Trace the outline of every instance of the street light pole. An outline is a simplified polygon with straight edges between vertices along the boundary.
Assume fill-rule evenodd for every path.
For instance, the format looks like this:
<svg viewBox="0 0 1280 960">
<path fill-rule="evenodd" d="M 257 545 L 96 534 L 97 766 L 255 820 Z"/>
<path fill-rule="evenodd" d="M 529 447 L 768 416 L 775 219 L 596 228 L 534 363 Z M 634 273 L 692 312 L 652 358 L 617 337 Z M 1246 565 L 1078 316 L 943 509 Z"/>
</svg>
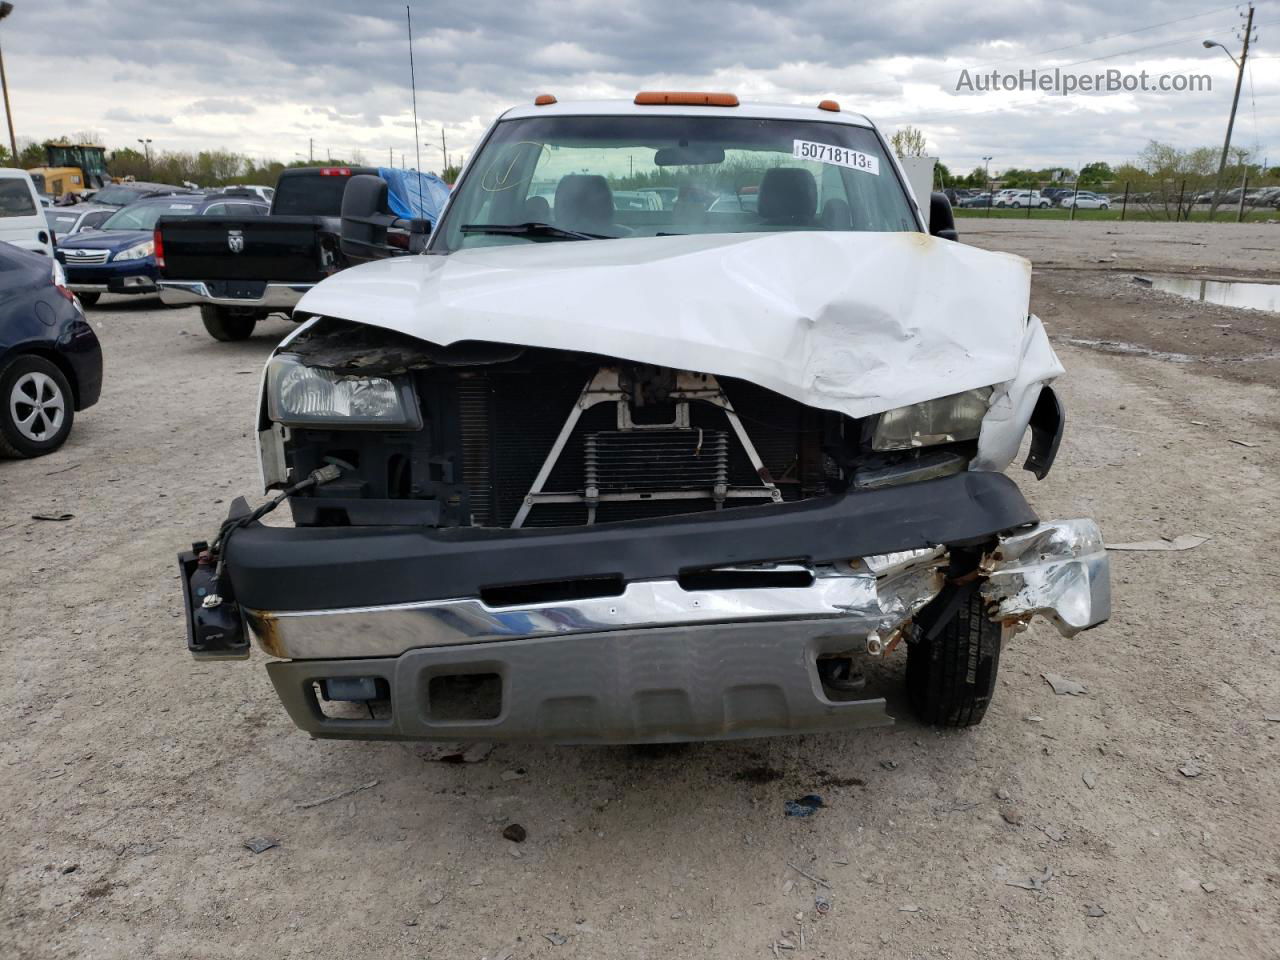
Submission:
<svg viewBox="0 0 1280 960">
<path fill-rule="evenodd" d="M 990 156 L 984 156 L 984 177 L 987 195 L 987 208 L 988 212 L 987 216 L 990 216 L 990 210 L 992 203 L 992 194 L 991 183 L 989 173 L 989 161 L 993 158 Z"/>
<path fill-rule="evenodd" d="M 1216 180 L 1213 198 L 1209 214 L 1210 221 L 1214 218 L 1219 201 L 1241 89 L 1244 69 L 1248 54 L 1254 14 L 1254 8 L 1251 2 L 1248 8 L 1241 55 L 1238 61 L 1222 43 L 1206 40 L 1202 42 L 1205 48 L 1221 47 L 1228 56 L 1237 66 L 1238 70 L 1231 110 Z"/>
<path fill-rule="evenodd" d="M 10 142 L 12 163 L 17 167 L 18 161 L 18 156 L 7 82 L 5 74 L 2 50 L 0 52 L 0 90 L 3 94 L 3 98 Z M 0 20 L 7 18 L 12 12 L 14 8 L 13 3 L 5 1 L 0 3 Z"/>
<path fill-rule="evenodd" d="M 148 177 L 152 176 L 152 165 L 149 150 L 149 146 L 152 141 L 152 138 L 138 138 L 137 141 L 144 146 L 144 153 Z"/>
</svg>

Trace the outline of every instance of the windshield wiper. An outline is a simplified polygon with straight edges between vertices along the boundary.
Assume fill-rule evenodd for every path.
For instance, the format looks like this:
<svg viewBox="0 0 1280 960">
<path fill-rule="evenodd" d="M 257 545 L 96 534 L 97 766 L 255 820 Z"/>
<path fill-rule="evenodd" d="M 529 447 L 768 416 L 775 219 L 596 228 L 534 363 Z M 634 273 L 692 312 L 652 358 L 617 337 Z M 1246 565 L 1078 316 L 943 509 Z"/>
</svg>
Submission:
<svg viewBox="0 0 1280 960">
<path fill-rule="evenodd" d="M 618 237 L 571 230 L 542 222 L 527 222 L 519 224 L 463 224 L 459 230 L 464 234 L 487 234 L 578 240 L 613 239 Z"/>
</svg>

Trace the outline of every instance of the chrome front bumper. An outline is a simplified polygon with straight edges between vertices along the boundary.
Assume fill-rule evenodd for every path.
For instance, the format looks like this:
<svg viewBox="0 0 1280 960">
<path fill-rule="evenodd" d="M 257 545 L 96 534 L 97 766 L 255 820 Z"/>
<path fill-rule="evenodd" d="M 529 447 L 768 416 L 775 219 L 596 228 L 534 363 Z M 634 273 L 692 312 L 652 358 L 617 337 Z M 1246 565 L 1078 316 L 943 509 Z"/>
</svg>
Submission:
<svg viewBox="0 0 1280 960">
<path fill-rule="evenodd" d="M 279 310 L 291 310 L 298 303 L 302 296 L 314 287 L 314 283 L 267 283 L 262 298 L 248 299 L 214 296 L 206 282 L 192 281 L 160 280 L 158 284 L 161 301 L 171 305 L 206 304 L 254 309 Z"/>
<path fill-rule="evenodd" d="M 945 551 L 942 547 L 860 559 L 825 567 L 774 566 L 779 573 L 806 571 L 812 576 L 808 586 L 687 590 L 674 578 L 627 583 L 621 595 L 495 608 L 474 597 L 374 607 L 282 612 L 246 609 L 244 613 L 263 651 L 276 658 L 296 660 L 396 657 L 419 648 L 446 647 L 618 631 L 639 631 L 769 621 L 812 621 L 817 634 L 845 638 L 847 650 L 863 645 L 873 654 L 944 588 Z M 1105 621 L 1110 615 L 1109 562 L 1098 526 L 1090 519 L 1045 523 L 1001 539 L 983 564 L 983 594 L 991 603 L 991 618 L 1013 626 L 1043 614 L 1067 637 Z"/>
</svg>

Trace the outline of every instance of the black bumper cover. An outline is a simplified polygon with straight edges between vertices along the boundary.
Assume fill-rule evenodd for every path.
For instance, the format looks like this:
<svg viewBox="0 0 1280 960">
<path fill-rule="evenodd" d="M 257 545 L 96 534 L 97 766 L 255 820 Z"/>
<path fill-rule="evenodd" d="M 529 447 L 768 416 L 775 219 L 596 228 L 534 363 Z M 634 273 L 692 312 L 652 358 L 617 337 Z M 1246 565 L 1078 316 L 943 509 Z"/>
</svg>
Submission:
<svg viewBox="0 0 1280 960">
<path fill-rule="evenodd" d="M 475 528 L 280 528 L 253 524 L 238 531 L 228 544 L 227 565 L 239 603 L 248 608 L 274 612 L 374 606 L 473 596 L 488 588 L 612 575 L 628 582 L 673 577 L 681 571 L 731 564 L 784 560 L 806 560 L 819 563 L 937 545 L 975 542 L 1039 520 L 1012 480 L 1000 473 L 968 472 L 940 479 L 789 504 L 741 508 L 662 519 L 566 528 L 503 530 Z"/>
</svg>

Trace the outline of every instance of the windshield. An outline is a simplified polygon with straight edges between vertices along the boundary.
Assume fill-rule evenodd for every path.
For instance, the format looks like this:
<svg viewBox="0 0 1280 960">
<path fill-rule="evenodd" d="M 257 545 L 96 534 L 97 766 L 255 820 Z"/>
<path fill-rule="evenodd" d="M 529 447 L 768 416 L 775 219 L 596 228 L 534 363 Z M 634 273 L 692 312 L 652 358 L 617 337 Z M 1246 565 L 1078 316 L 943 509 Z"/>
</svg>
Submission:
<svg viewBox="0 0 1280 960">
<path fill-rule="evenodd" d="M 57 235 L 67 234 L 73 230 L 80 215 L 76 213 L 61 213 L 50 210 L 45 212 L 46 220 L 50 229 Z"/>
<path fill-rule="evenodd" d="M 141 196 L 141 192 L 132 188 L 121 186 L 108 186 L 94 193 L 94 202 L 110 205 L 124 206 L 136 202 Z"/>
<path fill-rule="evenodd" d="M 31 216 L 36 214 L 37 207 L 30 188 L 25 178 L 8 177 L 0 179 L 0 217 L 8 217 Z"/>
<path fill-rule="evenodd" d="M 152 230 L 158 219 L 163 216 L 175 217 L 196 215 L 196 203 L 175 200 L 171 202 L 152 202 L 140 203 L 123 209 L 112 215 L 102 226 L 102 230 Z"/>
<path fill-rule="evenodd" d="M 872 129 L 817 121 L 628 114 L 619 116 L 552 116 L 500 122 L 470 167 L 433 241 L 432 250 L 445 252 L 470 247 L 567 239 L 552 230 L 513 232 L 510 228 L 529 223 L 547 224 L 583 235 L 610 238 L 679 234 L 790 231 L 918 231 L 919 227 L 894 168 Z M 505 232 L 485 232 L 484 226 L 506 227 Z"/>
</svg>

